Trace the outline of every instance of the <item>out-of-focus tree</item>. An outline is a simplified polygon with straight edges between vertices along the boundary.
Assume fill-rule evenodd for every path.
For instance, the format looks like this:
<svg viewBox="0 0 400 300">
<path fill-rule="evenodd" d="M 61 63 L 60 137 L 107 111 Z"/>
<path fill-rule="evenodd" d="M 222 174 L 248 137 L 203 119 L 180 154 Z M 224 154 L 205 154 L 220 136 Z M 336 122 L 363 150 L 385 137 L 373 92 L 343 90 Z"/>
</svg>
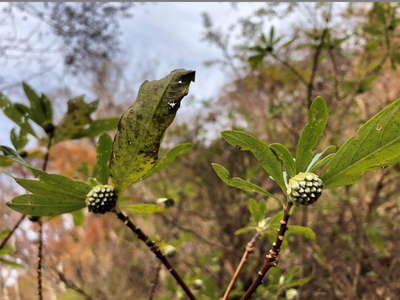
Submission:
<svg viewBox="0 0 400 300">
<path fill-rule="evenodd" d="M 31 64 L 37 62 L 46 67 L 31 76 L 38 76 L 43 72 L 54 67 L 48 64 L 49 57 L 54 54 L 63 55 L 65 69 L 76 74 L 84 72 L 96 72 L 104 62 L 114 59 L 121 51 L 119 40 L 121 34 L 120 25 L 121 19 L 131 17 L 133 3 L 2 3 L 0 14 L 2 20 L 0 24 L 4 29 L 1 33 L 0 52 L 3 64 L 17 63 L 23 58 L 26 62 L 28 57 L 32 58 Z"/>
</svg>

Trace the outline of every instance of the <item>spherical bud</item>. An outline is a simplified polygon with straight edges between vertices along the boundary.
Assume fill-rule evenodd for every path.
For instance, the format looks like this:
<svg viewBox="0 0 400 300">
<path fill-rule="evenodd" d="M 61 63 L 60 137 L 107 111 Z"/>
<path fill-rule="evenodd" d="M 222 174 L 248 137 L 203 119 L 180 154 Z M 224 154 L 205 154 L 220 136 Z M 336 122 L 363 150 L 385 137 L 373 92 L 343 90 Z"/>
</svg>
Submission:
<svg viewBox="0 0 400 300">
<path fill-rule="evenodd" d="M 163 252 L 166 257 L 171 258 L 175 256 L 176 254 L 176 248 L 174 246 L 170 245 L 165 245 L 163 248 Z"/>
<path fill-rule="evenodd" d="M 321 179 L 315 174 L 310 172 L 306 172 L 304 173 L 302 172 L 291 178 L 290 177 L 289 183 L 287 189 L 287 193 L 291 200 L 296 204 L 305 205 L 309 205 L 317 201 L 321 194 L 323 189 L 323 183 Z"/>
<path fill-rule="evenodd" d="M 98 185 L 93 187 L 86 197 L 86 204 L 90 212 L 103 214 L 110 211 L 115 207 L 117 199 L 117 195 L 112 185 Z"/>
<path fill-rule="evenodd" d="M 38 222 L 40 219 L 40 217 L 38 216 L 28 216 L 28 219 L 32 222 Z"/>
<path fill-rule="evenodd" d="M 158 198 L 156 202 L 158 204 L 166 208 L 169 208 L 175 205 L 175 200 L 170 198 Z"/>
<path fill-rule="evenodd" d="M 200 279 L 195 279 L 192 284 L 194 289 L 199 290 L 203 288 L 203 281 Z"/>
</svg>

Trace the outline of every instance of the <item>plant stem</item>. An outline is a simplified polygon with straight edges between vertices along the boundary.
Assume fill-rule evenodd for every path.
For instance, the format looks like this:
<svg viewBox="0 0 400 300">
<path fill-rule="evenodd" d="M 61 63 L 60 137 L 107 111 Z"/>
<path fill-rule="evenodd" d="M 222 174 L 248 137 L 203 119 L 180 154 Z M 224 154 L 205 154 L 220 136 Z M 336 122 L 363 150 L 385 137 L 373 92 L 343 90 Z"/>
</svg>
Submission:
<svg viewBox="0 0 400 300">
<path fill-rule="evenodd" d="M 0 245 L 0 251 L 6 245 L 8 241 L 15 232 L 16 230 L 20 225 L 24 219 L 25 219 L 26 215 L 21 215 L 20 219 L 17 222 L 12 229 L 2 241 Z"/>
<path fill-rule="evenodd" d="M 181 277 L 163 254 L 157 244 L 153 241 L 138 227 L 133 223 L 129 217 L 122 212 L 118 210 L 114 209 L 113 211 L 118 218 L 120 220 L 134 233 L 135 233 L 138 238 L 146 244 L 146 245 L 168 270 L 174 278 L 178 284 L 184 291 L 188 297 L 192 300 L 197 300 Z"/>
<path fill-rule="evenodd" d="M 235 284 L 241 271 L 246 263 L 249 255 L 254 251 L 254 245 L 258 239 L 260 235 L 260 234 L 259 230 L 257 232 L 247 244 L 244 252 L 231 280 L 226 290 L 222 299 L 223 300 L 227 300 L 230 293 L 234 287 Z"/>
<path fill-rule="evenodd" d="M 155 296 L 158 284 L 159 284 L 159 281 L 160 273 L 162 265 L 161 261 L 158 261 L 155 272 L 155 277 L 153 283 L 152 281 L 152 286 L 150 292 L 148 300 L 153 300 Z"/>
<path fill-rule="evenodd" d="M 38 222 L 39 228 L 39 234 L 38 253 L 38 258 L 37 273 L 38 293 L 38 298 L 41 300 L 43 300 L 42 281 L 42 270 L 43 250 L 43 227 L 42 220 L 40 219 L 36 222 Z"/>
<path fill-rule="evenodd" d="M 67 279 L 63 272 L 57 271 L 56 272 L 60 280 L 64 283 L 66 287 L 75 291 L 85 297 L 86 300 L 93 300 L 93 298 L 89 295 L 81 288 L 79 286 L 69 279 Z"/>
<path fill-rule="evenodd" d="M 43 224 L 41 219 L 39 218 L 38 222 L 39 228 L 39 233 L 38 254 L 37 276 L 37 280 L 38 294 L 39 300 L 43 300 L 43 294 L 42 273 L 43 249 Z M 48 142 L 46 150 L 46 153 L 44 157 L 42 168 L 43 172 L 47 170 L 47 168 L 50 156 L 50 149 L 52 145 L 54 130 L 51 130 L 51 131 L 47 133 L 48 137 Z"/>
<path fill-rule="evenodd" d="M 319 62 L 319 58 L 321 54 L 322 50 L 328 30 L 329 29 L 325 28 L 322 33 L 320 38 L 320 42 L 316 48 L 315 51 L 313 58 L 312 69 L 310 77 L 307 88 L 307 103 L 308 107 L 311 105 L 314 87 L 314 81 L 317 71 Z"/>
<path fill-rule="evenodd" d="M 263 279 L 271 267 L 277 266 L 278 262 L 280 249 L 283 242 L 284 237 L 288 227 L 287 225 L 291 214 L 291 210 L 293 206 L 293 202 L 288 202 L 288 203 L 284 210 L 284 215 L 281 221 L 280 220 L 280 225 L 276 239 L 271 248 L 266 255 L 264 263 L 261 269 L 258 271 L 257 276 L 253 281 L 249 288 L 246 291 L 240 300 L 245 300 L 249 299 L 256 290 L 258 286 L 262 284 Z"/>
</svg>

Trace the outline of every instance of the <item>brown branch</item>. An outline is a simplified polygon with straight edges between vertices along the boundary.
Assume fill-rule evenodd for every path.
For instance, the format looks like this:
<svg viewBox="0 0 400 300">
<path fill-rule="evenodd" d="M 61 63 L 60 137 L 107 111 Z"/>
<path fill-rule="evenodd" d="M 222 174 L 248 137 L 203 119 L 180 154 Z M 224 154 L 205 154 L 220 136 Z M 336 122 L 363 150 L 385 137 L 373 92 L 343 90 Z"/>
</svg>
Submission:
<svg viewBox="0 0 400 300">
<path fill-rule="evenodd" d="M 39 300 L 43 300 L 42 268 L 43 256 L 43 223 L 41 219 L 39 218 L 37 222 L 38 222 L 39 228 L 39 232 L 38 255 L 37 276 L 37 280 L 38 294 Z M 42 168 L 43 171 L 46 171 L 48 164 L 50 156 L 50 149 L 52 144 L 54 131 L 54 125 L 50 124 L 46 131 L 48 137 L 48 141 L 46 154 L 45 154 L 43 163 Z"/>
<path fill-rule="evenodd" d="M 183 226 L 176 221 L 176 218 L 170 218 L 162 214 L 160 214 L 160 216 L 164 221 L 169 223 L 173 225 L 175 227 L 185 232 L 187 232 L 191 234 L 196 238 L 202 242 L 208 245 L 214 247 L 216 247 L 227 250 L 228 248 L 227 247 L 219 243 L 209 240 L 190 228 Z M 228 249 L 228 250 L 229 251 L 233 252 L 233 250 L 232 249 Z"/>
<path fill-rule="evenodd" d="M 92 300 L 93 298 L 89 295 L 81 288 L 74 283 L 74 282 L 69 279 L 67 279 L 63 273 L 59 271 L 56 271 L 57 274 L 60 280 L 64 283 L 66 287 L 75 291 L 85 297 L 86 300 Z"/>
<path fill-rule="evenodd" d="M 263 279 L 271 267 L 277 266 L 278 262 L 280 249 L 286 232 L 288 228 L 287 224 L 289 220 L 291 212 L 291 208 L 293 207 L 293 203 L 289 202 L 284 210 L 284 215 L 280 223 L 280 228 L 278 229 L 278 233 L 275 241 L 272 245 L 272 247 L 265 256 L 265 260 L 262 268 L 258 271 L 257 276 L 253 281 L 250 286 L 242 296 L 241 300 L 245 300 L 249 299 L 256 290 L 258 286 L 262 284 Z"/>
<path fill-rule="evenodd" d="M 115 209 L 113 211 L 116 216 L 143 242 L 146 244 L 146 245 L 161 262 L 167 269 L 174 278 L 178 284 L 184 291 L 188 297 L 192 300 L 197 300 L 193 294 L 181 277 L 170 263 L 168 259 L 164 255 L 161 251 L 157 244 L 153 241 L 138 227 L 133 223 L 129 217 L 122 212 Z"/>
<path fill-rule="evenodd" d="M 39 236 L 38 251 L 38 255 L 37 274 L 38 294 L 38 296 L 39 300 L 43 300 L 42 278 L 42 270 L 43 250 L 43 225 L 41 219 L 40 219 L 37 221 L 39 226 Z"/>
<path fill-rule="evenodd" d="M 310 77 L 307 88 L 307 103 L 309 107 L 311 104 L 312 96 L 314 88 L 314 82 L 319 63 L 319 58 L 322 52 L 322 48 L 324 44 L 325 38 L 329 30 L 325 28 L 322 33 L 321 37 L 320 38 L 320 42 L 317 47 L 314 54 L 313 59 L 312 65 L 312 69 Z"/>
<path fill-rule="evenodd" d="M 157 264 L 155 271 L 155 277 L 153 282 L 152 283 L 152 284 L 148 300 L 153 300 L 155 296 L 159 282 L 160 273 L 162 264 L 160 261 Z"/>
<path fill-rule="evenodd" d="M 222 299 L 223 300 L 227 300 L 230 293 L 234 287 L 235 284 L 241 271 L 246 263 L 249 255 L 254 251 L 254 246 L 256 242 L 259 238 L 260 237 L 260 233 L 258 230 L 255 235 L 252 238 L 247 244 L 244 252 L 231 280 L 226 290 Z"/>
<path fill-rule="evenodd" d="M 308 84 L 304 77 L 291 65 L 286 61 L 280 59 L 275 53 L 271 53 L 271 56 L 284 66 L 294 74 L 303 84 L 307 86 Z"/>
<path fill-rule="evenodd" d="M 0 245 L 0 250 L 4 248 L 8 241 L 18 228 L 22 222 L 26 217 L 26 215 L 22 215 L 12 229 L 5 237 L 2 241 Z"/>
</svg>

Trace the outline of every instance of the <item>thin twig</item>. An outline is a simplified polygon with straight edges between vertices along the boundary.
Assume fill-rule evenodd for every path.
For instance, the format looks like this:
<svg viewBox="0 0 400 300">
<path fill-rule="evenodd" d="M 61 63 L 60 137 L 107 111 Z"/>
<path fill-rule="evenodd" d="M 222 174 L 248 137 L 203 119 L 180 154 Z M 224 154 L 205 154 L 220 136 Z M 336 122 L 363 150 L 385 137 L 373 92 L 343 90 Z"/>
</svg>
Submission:
<svg viewBox="0 0 400 300">
<path fill-rule="evenodd" d="M 118 210 L 114 209 L 113 211 L 116 216 L 134 233 L 135 233 L 138 238 L 146 244 L 146 245 L 153 253 L 162 263 L 167 269 L 174 278 L 178 284 L 184 291 L 188 297 L 192 300 L 197 300 L 193 294 L 181 277 L 170 263 L 168 259 L 164 255 L 161 251 L 157 244 L 153 241 L 138 227 L 133 223 L 129 217 L 122 212 Z"/>
<path fill-rule="evenodd" d="M 310 78 L 308 82 L 307 91 L 307 103 L 309 107 L 310 105 L 312 100 L 312 96 L 314 88 L 314 82 L 318 67 L 319 63 L 319 58 L 322 52 L 322 48 L 324 44 L 325 38 L 329 30 L 325 28 L 322 33 L 320 38 L 320 42 L 317 47 L 313 57 L 312 68 Z"/>
<path fill-rule="evenodd" d="M 249 299 L 256 290 L 258 286 L 262 284 L 263 279 L 271 267 L 277 266 L 279 257 L 280 248 L 283 242 L 284 237 L 288 227 L 287 225 L 291 214 L 291 210 L 293 206 L 293 202 L 289 202 L 284 210 L 284 215 L 280 223 L 280 228 L 278 229 L 278 233 L 275 241 L 272 245 L 272 247 L 265 256 L 265 260 L 262 268 L 258 271 L 257 276 L 253 281 L 249 288 L 246 291 L 240 300 L 245 300 Z"/>
<path fill-rule="evenodd" d="M 38 294 L 39 300 L 43 300 L 42 268 L 43 256 L 43 224 L 41 219 L 39 217 L 38 221 L 39 227 L 39 233 L 38 254 L 37 276 L 37 280 Z M 54 129 L 53 125 L 51 125 L 51 130 L 47 132 L 48 136 L 48 141 L 47 148 L 42 167 L 42 171 L 46 171 L 48 164 L 50 156 L 50 149 L 52 144 Z"/>
<path fill-rule="evenodd" d="M 63 272 L 57 271 L 56 271 L 59 278 L 65 285 L 66 287 L 75 291 L 85 297 L 86 300 L 92 300 L 93 298 L 88 294 L 83 289 L 78 286 L 72 281 L 69 279 L 67 279 Z"/>
<path fill-rule="evenodd" d="M 288 62 L 281 59 L 274 53 L 271 53 L 271 56 L 284 66 L 294 74 L 303 84 L 307 86 L 308 84 L 304 77 L 296 70 L 294 66 L 290 65 Z"/>
<path fill-rule="evenodd" d="M 54 128 L 52 131 L 48 133 L 48 141 L 46 153 L 44 157 L 43 165 L 42 166 L 42 170 L 45 171 L 47 170 L 47 168 L 50 156 L 50 149 L 52 145 L 54 133 Z"/>
<path fill-rule="evenodd" d="M 159 282 L 160 273 L 161 269 L 162 263 L 161 261 L 158 261 L 155 271 L 155 277 L 153 282 L 152 283 L 152 284 L 148 300 L 153 300 L 155 296 Z"/>
<path fill-rule="evenodd" d="M 37 275 L 38 291 L 38 296 L 39 300 L 43 300 L 42 278 L 42 270 L 43 250 L 43 226 L 42 221 L 40 218 L 37 222 L 39 226 L 39 231 L 38 229 L 39 234 L 38 253 Z"/>
<path fill-rule="evenodd" d="M 222 299 L 223 300 L 227 300 L 230 293 L 234 287 L 235 284 L 241 271 L 246 263 L 249 255 L 254 251 L 254 246 L 257 240 L 259 239 L 260 235 L 260 231 L 257 231 L 255 235 L 252 238 L 247 244 L 244 252 L 231 280 L 226 290 Z"/>
<path fill-rule="evenodd" d="M 0 251 L 6 245 L 8 241 L 15 232 L 16 230 L 20 225 L 24 219 L 25 219 L 26 215 L 22 215 L 20 218 L 9 233 L 8 233 L 2 241 L 0 245 Z"/>
</svg>

